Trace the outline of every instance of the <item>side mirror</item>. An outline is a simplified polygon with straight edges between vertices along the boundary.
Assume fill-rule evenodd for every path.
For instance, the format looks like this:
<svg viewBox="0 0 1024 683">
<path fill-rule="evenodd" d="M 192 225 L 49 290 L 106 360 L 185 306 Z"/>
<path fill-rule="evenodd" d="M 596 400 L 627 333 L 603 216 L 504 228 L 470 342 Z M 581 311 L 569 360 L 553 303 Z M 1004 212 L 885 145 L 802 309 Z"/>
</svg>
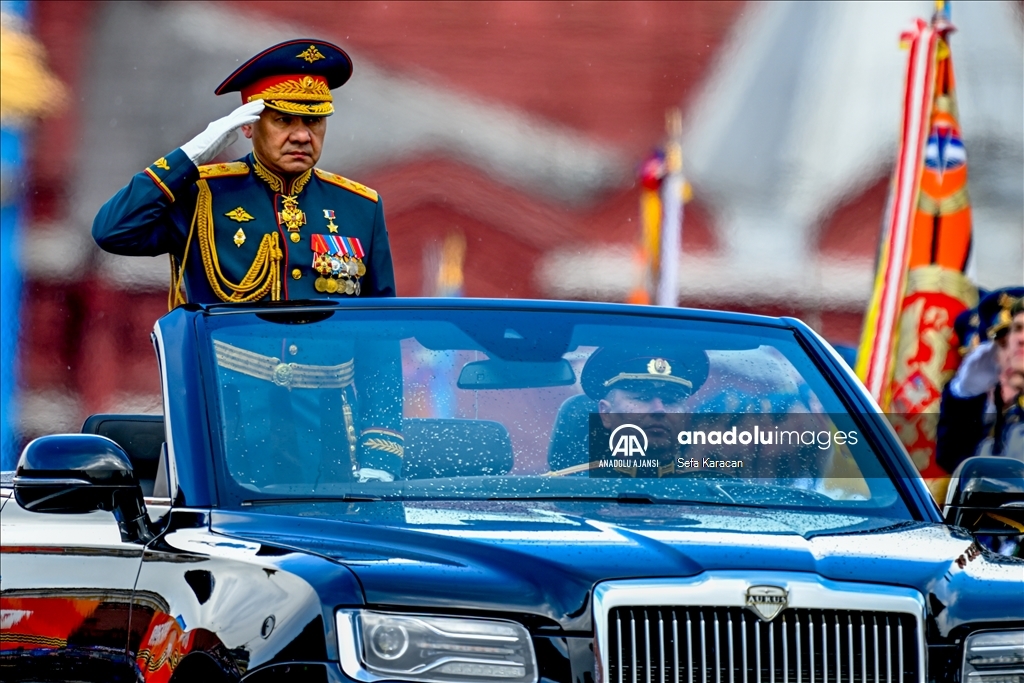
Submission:
<svg viewBox="0 0 1024 683">
<path fill-rule="evenodd" d="M 944 508 L 944 518 L 946 523 L 963 527 L 974 533 L 994 535 L 1009 535 L 1024 534 L 1024 462 L 1010 457 L 976 456 L 964 460 L 953 473 Z"/>
<path fill-rule="evenodd" d="M 22 452 L 13 481 L 14 495 L 19 505 L 29 511 L 45 513 L 76 514 L 100 510 L 112 512 L 118 520 L 125 541 L 148 540 L 150 533 L 145 523 L 145 506 L 141 490 L 135 478 L 129 458 L 118 444 L 105 437 L 86 434 L 66 434 L 41 437 L 30 442 Z"/>
</svg>

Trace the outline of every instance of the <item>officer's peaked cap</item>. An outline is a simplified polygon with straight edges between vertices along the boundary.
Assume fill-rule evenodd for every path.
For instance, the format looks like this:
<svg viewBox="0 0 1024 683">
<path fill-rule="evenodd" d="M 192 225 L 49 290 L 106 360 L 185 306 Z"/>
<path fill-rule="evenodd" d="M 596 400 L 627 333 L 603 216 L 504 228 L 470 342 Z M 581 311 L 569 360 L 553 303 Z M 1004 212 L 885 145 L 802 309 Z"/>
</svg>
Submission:
<svg viewBox="0 0 1024 683">
<path fill-rule="evenodd" d="M 701 349 L 693 347 L 667 348 L 647 348 L 609 346 L 597 350 L 590 356 L 581 374 L 581 385 L 587 395 L 597 400 L 604 399 L 611 389 L 636 390 L 646 388 L 661 389 L 691 394 L 703 385 L 709 374 L 709 361 L 706 353 Z"/>
<path fill-rule="evenodd" d="M 352 74 L 352 61 L 344 50 L 329 42 L 313 39 L 296 39 L 277 44 L 252 57 L 229 76 L 214 90 L 217 95 L 232 92 L 240 92 L 244 104 L 261 98 L 268 107 L 286 113 L 304 116 L 327 116 L 334 112 L 331 90 L 346 83 Z"/>
<path fill-rule="evenodd" d="M 1003 289 L 996 290 L 984 297 L 979 304 L 978 308 L 982 325 L 989 339 L 994 339 L 1000 336 L 1009 329 L 1013 315 L 1012 310 L 1024 296 L 1024 287 L 1011 287 Z"/>
<path fill-rule="evenodd" d="M 965 354 L 978 345 L 981 341 L 980 336 L 983 332 L 980 328 L 981 324 L 980 314 L 977 308 L 963 310 L 954 320 L 953 328 L 959 342 L 960 350 L 961 354 Z"/>
</svg>

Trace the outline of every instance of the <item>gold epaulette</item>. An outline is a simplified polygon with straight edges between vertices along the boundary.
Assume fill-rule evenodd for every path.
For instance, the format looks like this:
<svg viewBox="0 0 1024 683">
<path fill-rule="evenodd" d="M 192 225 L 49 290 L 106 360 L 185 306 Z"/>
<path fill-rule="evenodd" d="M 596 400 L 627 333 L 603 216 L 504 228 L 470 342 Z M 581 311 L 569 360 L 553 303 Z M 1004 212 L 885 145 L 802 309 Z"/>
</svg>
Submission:
<svg viewBox="0 0 1024 683">
<path fill-rule="evenodd" d="M 239 161 L 222 163 L 203 165 L 198 167 L 201 179 L 207 179 L 217 177 L 246 175 L 250 172 L 247 164 Z"/>
<path fill-rule="evenodd" d="M 378 193 L 374 190 L 361 184 L 343 177 L 339 175 L 324 171 L 320 169 L 315 169 L 316 176 L 324 181 L 332 184 L 364 197 L 376 203 L 379 199 Z"/>
</svg>

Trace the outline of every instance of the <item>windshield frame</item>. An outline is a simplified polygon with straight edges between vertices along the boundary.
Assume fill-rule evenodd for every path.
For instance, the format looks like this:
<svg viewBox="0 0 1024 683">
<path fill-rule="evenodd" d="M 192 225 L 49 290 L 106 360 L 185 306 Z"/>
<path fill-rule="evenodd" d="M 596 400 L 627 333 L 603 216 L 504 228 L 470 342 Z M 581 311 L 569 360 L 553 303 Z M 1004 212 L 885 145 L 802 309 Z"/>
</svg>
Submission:
<svg viewBox="0 0 1024 683">
<path fill-rule="evenodd" d="M 912 519 L 933 521 L 919 503 L 916 489 L 899 473 L 900 465 L 892 461 L 892 454 L 900 451 L 889 428 L 878 424 L 882 419 L 850 382 L 849 371 L 829 363 L 827 354 L 816 342 L 823 343 L 807 334 L 811 330 L 798 321 L 734 313 L 593 303 L 467 300 L 409 300 L 393 299 L 385 302 L 378 300 L 344 302 L 340 305 L 328 301 L 270 306 L 222 305 L 199 307 L 195 330 L 198 338 L 199 371 L 204 389 L 208 424 L 219 429 L 221 408 L 217 366 L 213 351 L 213 333 L 245 318 L 249 322 L 258 316 L 277 315 L 299 318 L 329 317 L 341 311 L 350 311 L 356 314 L 374 312 L 474 310 L 537 313 L 591 314 L 632 317 L 650 320 L 669 320 L 702 324 L 724 324 L 740 328 L 759 327 L 772 330 L 768 335 L 791 335 L 807 357 L 820 379 L 841 402 L 853 421 L 862 428 L 901 504 Z M 241 509 L 246 501 L 257 497 L 248 492 L 241 495 L 227 470 L 223 442 L 212 430 L 208 437 L 217 497 L 221 507 L 228 509 Z"/>
</svg>

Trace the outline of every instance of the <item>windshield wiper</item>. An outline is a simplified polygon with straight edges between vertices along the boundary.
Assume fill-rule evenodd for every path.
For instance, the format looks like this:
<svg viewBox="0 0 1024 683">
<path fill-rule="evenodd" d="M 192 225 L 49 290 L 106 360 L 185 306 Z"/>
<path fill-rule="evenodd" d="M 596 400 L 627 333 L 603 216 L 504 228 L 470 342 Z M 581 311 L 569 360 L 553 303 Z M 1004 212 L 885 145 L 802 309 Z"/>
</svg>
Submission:
<svg viewBox="0 0 1024 683">
<path fill-rule="evenodd" d="M 615 495 L 597 496 L 542 495 L 532 496 L 492 496 L 488 497 L 435 495 L 431 496 L 387 495 L 378 495 L 358 493 L 348 493 L 341 496 L 301 496 L 274 498 L 265 498 L 242 501 L 242 506 L 254 506 L 297 503 L 346 503 L 390 501 L 411 502 L 485 501 L 490 502 L 541 502 L 545 501 L 564 502 L 638 504 L 691 504 L 695 501 L 687 501 L 671 499 L 661 499 L 644 493 L 632 492 L 621 492 Z"/>
<path fill-rule="evenodd" d="M 275 498 L 264 498 L 242 501 L 241 506 L 252 506 L 295 503 L 320 502 L 338 503 L 373 502 L 384 500 L 384 496 L 359 493 L 358 494 L 348 493 L 341 496 L 302 496 Z"/>
<path fill-rule="evenodd" d="M 647 494 L 632 492 L 621 492 L 614 496 L 567 496 L 563 495 L 549 496 L 499 496 L 487 497 L 487 501 L 558 501 L 581 502 L 614 502 L 626 504 L 642 504 L 671 503 L 676 501 L 658 499 Z"/>
</svg>

